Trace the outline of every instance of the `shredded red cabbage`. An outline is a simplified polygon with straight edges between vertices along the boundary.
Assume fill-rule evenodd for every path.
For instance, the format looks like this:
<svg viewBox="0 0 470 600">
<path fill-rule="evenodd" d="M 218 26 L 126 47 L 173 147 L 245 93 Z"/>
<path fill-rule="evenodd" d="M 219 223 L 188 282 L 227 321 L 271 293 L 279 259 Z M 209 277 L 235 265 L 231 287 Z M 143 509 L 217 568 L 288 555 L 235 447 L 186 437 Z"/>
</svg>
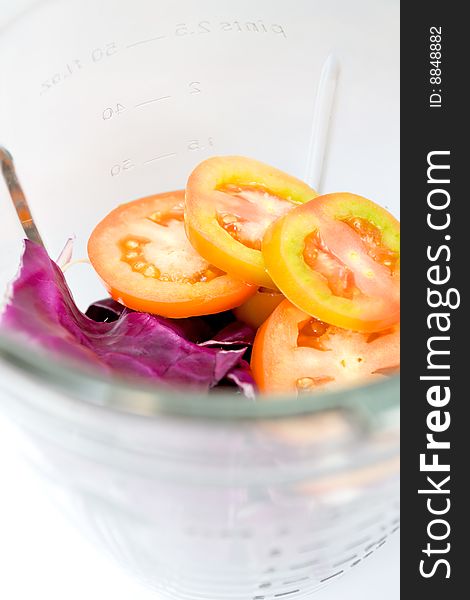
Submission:
<svg viewBox="0 0 470 600">
<path fill-rule="evenodd" d="M 109 299 L 94 303 L 84 315 L 76 306 L 61 270 L 50 258 L 44 248 L 30 241 L 26 241 L 19 275 L 12 285 L 10 296 L 0 318 L 0 326 L 13 332 L 42 348 L 93 365 L 110 374 L 117 373 L 143 377 L 161 385 L 174 385 L 206 391 L 218 385 L 235 384 L 244 395 L 250 398 L 254 397 L 255 385 L 247 363 L 243 358 L 254 337 L 254 330 L 235 320 L 231 312 L 220 315 L 176 320 L 132 311 Z"/>
</svg>

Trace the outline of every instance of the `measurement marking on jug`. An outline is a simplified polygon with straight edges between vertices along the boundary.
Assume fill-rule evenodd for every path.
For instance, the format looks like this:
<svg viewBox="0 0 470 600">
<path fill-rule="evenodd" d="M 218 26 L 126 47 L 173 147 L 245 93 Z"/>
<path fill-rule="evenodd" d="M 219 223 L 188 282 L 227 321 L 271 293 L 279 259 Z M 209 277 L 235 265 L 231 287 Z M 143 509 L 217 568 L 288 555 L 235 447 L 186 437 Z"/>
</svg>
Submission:
<svg viewBox="0 0 470 600">
<path fill-rule="evenodd" d="M 145 161 L 144 162 L 143 164 L 147 164 L 164 159 L 173 157 L 177 156 L 177 153 L 167 153 L 169 154 L 164 154 Z"/>
<path fill-rule="evenodd" d="M 166 38 L 168 36 L 164 35 L 159 35 L 161 36 L 157 36 L 150 38 L 146 39 L 137 41 L 127 45 L 126 48 L 131 48 L 139 45 L 161 40 Z"/>
<path fill-rule="evenodd" d="M 175 28 L 175 35 L 179 37 L 184 36 L 189 34 L 190 35 L 198 33 L 198 34 L 209 33 L 211 32 L 211 25 L 209 21 L 200 21 L 195 28 L 190 28 L 184 23 L 178 23 Z"/>
<path fill-rule="evenodd" d="M 340 575 L 345 572 L 343 571 L 345 570 L 341 570 L 325 578 L 320 580 L 320 583 L 322 583 Z"/>
<path fill-rule="evenodd" d="M 98 47 L 92 50 L 91 54 L 91 58 L 94 63 L 98 62 L 104 59 L 104 58 L 112 56 L 116 54 L 118 50 L 115 42 L 111 42 L 102 47 Z"/>
<path fill-rule="evenodd" d="M 125 171 L 131 170 L 131 169 L 135 168 L 136 165 L 129 159 L 125 159 L 119 163 L 117 163 L 111 167 L 110 174 L 114 177 L 119 175 Z"/>
<path fill-rule="evenodd" d="M 351 568 L 355 566 L 360 563 L 362 559 L 359 559 L 355 561 L 350 565 Z"/>
<path fill-rule="evenodd" d="M 192 152 L 197 151 L 202 151 L 208 148 L 208 147 L 212 147 L 214 144 L 213 138 L 210 135 L 207 139 L 207 141 L 206 145 L 203 145 L 199 139 L 195 139 L 191 140 L 188 141 L 187 149 Z"/>
<path fill-rule="evenodd" d="M 377 544 L 382 543 L 380 542 L 385 542 L 388 536 L 389 535 L 384 535 L 384 536 L 377 540 Z"/>
<path fill-rule="evenodd" d="M 58 72 L 48 79 L 42 82 L 41 87 L 40 95 L 45 93 L 57 85 L 83 68 L 82 61 L 78 59 L 74 59 L 65 64 L 65 69 Z"/>
<path fill-rule="evenodd" d="M 251 21 L 228 20 L 215 23 L 205 20 L 194 23 L 178 23 L 175 27 L 174 33 L 178 38 L 182 38 L 186 36 L 193 35 L 209 34 L 217 31 L 222 32 L 246 33 L 251 34 L 271 34 L 280 35 L 287 39 L 287 34 L 283 25 L 277 23 L 269 24 L 260 19 Z"/>
<path fill-rule="evenodd" d="M 50 77 L 44 80 L 40 85 L 39 95 L 42 95 L 64 81 L 68 78 L 77 74 L 88 66 L 98 63 L 117 54 L 119 50 L 118 46 L 115 42 L 111 42 L 92 49 L 87 56 L 71 59 L 66 64 Z"/>
<path fill-rule="evenodd" d="M 126 110 L 126 107 L 120 103 L 117 103 L 111 107 L 108 107 L 103 110 L 102 115 L 102 119 L 106 121 L 110 119 L 114 116 L 118 116 L 119 115 Z"/>
<path fill-rule="evenodd" d="M 270 34 L 287 39 L 287 33 L 285 27 L 279 23 L 266 23 L 261 19 L 249 21 L 227 20 L 216 23 L 206 20 L 190 23 L 177 23 L 171 30 L 169 35 L 160 35 L 136 41 L 126 45 L 128 49 L 141 45 L 165 39 L 171 36 L 181 39 L 190 36 L 198 36 L 217 32 L 226 33 L 238 33 L 263 35 Z"/>
<path fill-rule="evenodd" d="M 382 542 L 385 542 L 388 536 L 386 535 L 382 537 L 381 538 L 374 541 L 370 544 L 364 548 L 364 552 L 365 550 L 366 552 L 375 546 L 376 546 Z"/>
<path fill-rule="evenodd" d="M 300 592 L 300 589 L 296 589 L 291 591 L 274 594 L 274 598 L 279 598 L 294 594 Z"/>
<path fill-rule="evenodd" d="M 202 151 L 207 149 L 214 144 L 212 137 L 208 137 L 207 145 L 202 145 L 199 140 L 188 140 L 185 147 L 182 145 L 184 142 L 177 148 L 178 152 L 164 153 L 147 160 L 141 162 L 140 160 L 125 159 L 114 164 L 110 169 L 110 173 L 113 178 L 139 166 L 142 166 L 172 158 L 178 156 L 179 151 L 190 152 L 197 150 Z M 250 537 L 251 533 L 248 531 L 243 531 L 241 534 L 242 537 Z M 192 532 L 194 536 L 199 532 Z"/>
<path fill-rule="evenodd" d="M 116 102 L 103 109 L 101 116 L 102 116 L 102 120 L 107 121 L 123 113 L 128 108 L 120 102 Z M 130 108 L 134 108 L 138 109 L 143 108 L 149 105 L 173 99 L 174 95 L 164 95 L 157 97 L 142 101 L 135 104 Z M 186 95 L 202 94 L 201 81 L 193 81 L 186 84 Z M 193 145 L 187 149 L 192 150 L 197 150 L 204 149 L 204 146 L 198 147 L 199 143 L 199 140 L 191 140 L 189 143 Z M 211 147 L 212 143 L 211 138 L 208 138 L 207 144 Z M 182 95 L 182 90 L 179 95 Z"/>
<path fill-rule="evenodd" d="M 135 108 L 139 108 L 147 105 L 153 103 L 165 100 L 171 99 L 173 97 L 169 95 L 166 96 L 163 96 L 158 98 L 152 99 L 139 103 L 135 105 Z"/>
<path fill-rule="evenodd" d="M 201 82 L 199 81 L 194 81 L 189 83 L 190 93 L 191 94 L 197 94 L 201 93 L 201 88 L 200 90 Z"/>
<path fill-rule="evenodd" d="M 217 32 L 231 35 L 246 34 L 260 36 L 270 36 L 280 39 L 287 39 L 288 35 L 285 26 L 279 23 L 265 23 L 262 19 L 247 21 L 229 19 L 225 21 L 215 22 L 204 20 L 191 24 L 181 23 L 176 24 L 168 34 L 163 34 L 140 40 L 127 44 L 124 48 L 129 49 L 141 45 L 170 38 L 184 39 L 186 36 L 212 34 Z M 98 63 L 119 53 L 120 48 L 116 42 L 109 43 L 93 48 L 87 56 L 71 59 L 60 69 L 50 77 L 42 81 L 40 85 L 39 96 L 44 94 L 63 81 L 91 63 Z"/>
</svg>

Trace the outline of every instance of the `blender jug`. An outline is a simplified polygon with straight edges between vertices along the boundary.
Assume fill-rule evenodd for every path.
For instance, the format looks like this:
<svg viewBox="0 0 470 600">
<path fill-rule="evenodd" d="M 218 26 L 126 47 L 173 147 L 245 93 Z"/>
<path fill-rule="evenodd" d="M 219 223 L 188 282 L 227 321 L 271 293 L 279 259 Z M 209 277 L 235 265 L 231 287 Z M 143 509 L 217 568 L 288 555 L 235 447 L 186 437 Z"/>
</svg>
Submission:
<svg viewBox="0 0 470 600">
<path fill-rule="evenodd" d="M 158 192 L 182 188 L 191 169 L 207 156 L 229 154 L 249 155 L 305 179 L 322 192 L 349 190 L 373 199 L 398 215 L 398 3 L 385 0 L 314 2 L 181 0 L 177 2 L 137 0 L 131 6 L 122 0 L 53 0 L 34 3 L 0 29 L 0 65 L 4 83 L 0 91 L 0 142 L 11 154 L 36 224 L 50 254 L 55 258 L 69 236 L 75 235 L 75 257 L 84 257 L 87 239 L 95 224 L 119 203 Z M 0 407 L 18 427 L 23 452 L 35 466 L 50 491 L 92 537 L 138 577 L 168 599 L 234 599 L 309 598 L 314 591 L 345 574 L 381 547 L 398 527 L 398 378 L 334 393 L 250 402 L 222 395 L 199 396 L 119 382 L 82 371 L 0 334 Z M 14 275 L 24 235 L 4 183 L 0 181 L 0 287 L 3 292 Z M 81 309 L 104 293 L 90 267 L 78 266 L 66 273 L 69 284 Z"/>
</svg>

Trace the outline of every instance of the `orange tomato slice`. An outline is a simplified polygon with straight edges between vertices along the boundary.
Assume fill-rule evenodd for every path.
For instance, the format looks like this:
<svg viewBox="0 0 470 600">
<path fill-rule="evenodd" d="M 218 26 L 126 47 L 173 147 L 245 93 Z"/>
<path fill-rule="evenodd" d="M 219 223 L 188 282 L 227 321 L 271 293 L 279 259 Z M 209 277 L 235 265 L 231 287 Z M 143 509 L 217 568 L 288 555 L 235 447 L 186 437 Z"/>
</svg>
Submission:
<svg viewBox="0 0 470 600">
<path fill-rule="evenodd" d="M 121 205 L 106 216 L 94 229 L 88 243 L 88 252 L 91 263 L 115 300 L 134 310 L 176 318 L 215 313 L 236 307 L 256 292 L 256 288 L 233 278 L 208 262 L 197 253 L 186 238 L 183 221 L 184 201 L 184 190 L 146 197 Z"/>
<path fill-rule="evenodd" d="M 399 223 L 390 213 L 370 200 L 348 193 L 337 193 L 317 197 L 314 201 L 297 207 L 273 224 L 264 235 L 262 250 L 267 270 L 278 288 L 292 303 L 308 314 L 324 322 L 343 328 L 366 332 L 372 332 L 387 329 L 399 321 L 400 242 Z"/>
<path fill-rule="evenodd" d="M 189 178 L 186 191 L 185 221 L 187 234 L 191 243 L 201 255 L 212 264 L 241 280 L 268 288 L 275 287 L 270 277 L 266 272 L 261 247 L 262 238 L 268 226 L 295 206 L 317 197 L 316 192 L 303 182 L 263 163 L 244 157 L 228 156 L 211 158 L 198 165 Z"/>
</svg>

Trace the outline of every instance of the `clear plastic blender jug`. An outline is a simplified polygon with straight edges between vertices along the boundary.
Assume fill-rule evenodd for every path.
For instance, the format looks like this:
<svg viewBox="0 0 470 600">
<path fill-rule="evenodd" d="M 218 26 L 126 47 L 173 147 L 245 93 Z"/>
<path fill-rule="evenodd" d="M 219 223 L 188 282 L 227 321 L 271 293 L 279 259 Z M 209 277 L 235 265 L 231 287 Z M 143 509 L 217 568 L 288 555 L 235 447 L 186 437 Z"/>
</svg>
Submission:
<svg viewBox="0 0 470 600">
<path fill-rule="evenodd" d="M 323 191 L 354 191 L 398 213 L 398 3 L 389 1 L 333 2 L 163 1 L 57 0 L 35 3 L 0 29 L 0 142 L 11 152 L 35 221 L 52 257 L 58 254 L 68 236 L 76 234 L 75 257 L 82 257 L 91 228 L 116 204 L 153 193 L 184 187 L 187 174 L 200 160 L 214 154 L 240 154 L 254 157 L 304 178 Z M 0 407 L 18 427 L 26 456 L 34 463 L 50 489 L 84 529 L 136 575 L 168 599 L 234 599 L 309 598 L 313 591 L 345 574 L 379 548 L 398 527 L 398 380 L 392 377 L 382 383 L 335 393 L 249 402 L 226 396 L 201 397 L 109 380 L 75 368 L 0 335 Z M 0 288 L 4 290 L 16 271 L 24 235 L 3 181 L 0 185 Z M 79 306 L 103 296 L 103 290 L 90 268 L 78 265 L 66 275 Z"/>
</svg>

